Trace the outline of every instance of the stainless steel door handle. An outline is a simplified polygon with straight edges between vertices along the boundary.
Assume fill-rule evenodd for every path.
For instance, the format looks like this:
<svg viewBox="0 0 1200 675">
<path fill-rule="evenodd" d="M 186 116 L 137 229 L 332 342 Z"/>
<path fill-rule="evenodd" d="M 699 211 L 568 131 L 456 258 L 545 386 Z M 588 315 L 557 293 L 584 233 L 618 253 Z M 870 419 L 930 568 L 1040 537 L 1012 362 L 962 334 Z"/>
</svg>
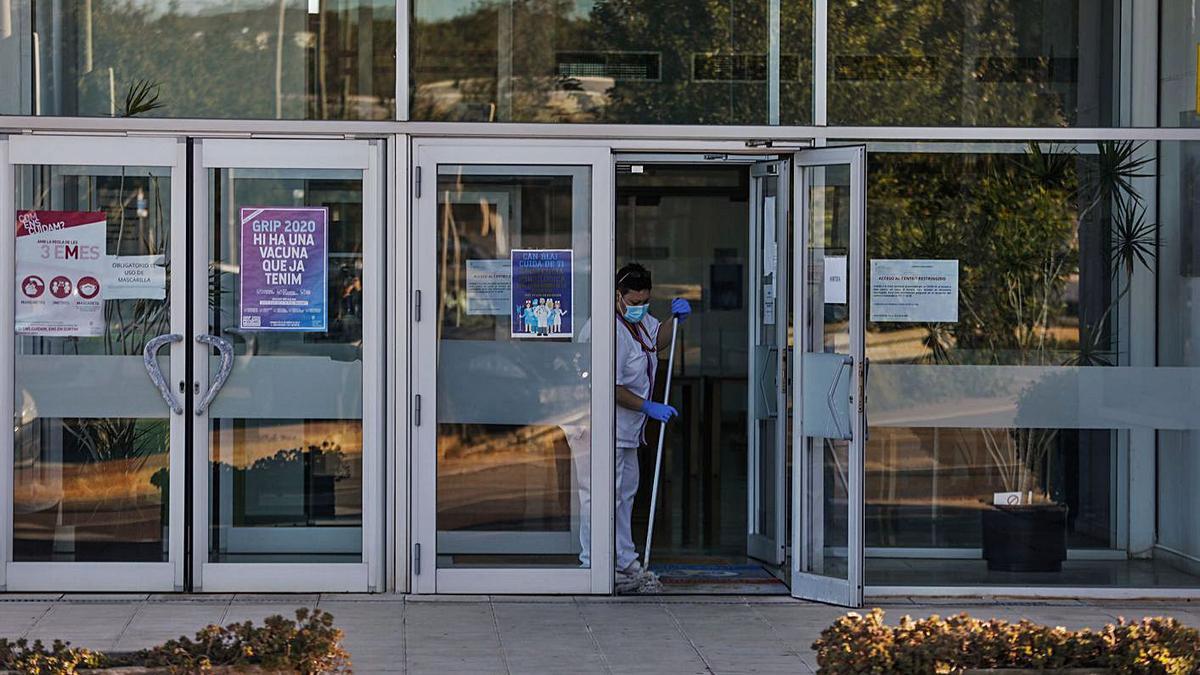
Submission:
<svg viewBox="0 0 1200 675">
<path fill-rule="evenodd" d="M 157 361 L 157 353 L 166 344 L 183 341 L 183 336 L 179 334 L 163 334 L 149 340 L 146 344 L 143 351 L 144 365 L 150 379 L 171 411 L 175 414 L 183 414 L 183 405 L 178 402 L 162 374 Z"/>
<path fill-rule="evenodd" d="M 838 433 L 840 440 L 852 440 L 852 430 L 843 430 L 835 404 L 834 397 L 843 372 L 849 366 L 853 366 L 853 356 L 846 355 L 839 365 L 827 394 L 827 406 L 831 416 L 834 426 Z"/>
<path fill-rule="evenodd" d="M 226 382 L 231 372 L 233 364 L 233 345 L 227 340 L 220 337 L 204 334 L 195 337 L 196 341 L 216 348 L 220 354 L 221 358 L 220 366 L 216 375 L 211 383 L 205 396 L 196 408 L 195 413 L 198 417 L 204 415 L 210 405 Z"/>
<path fill-rule="evenodd" d="M 777 408 L 773 410 L 771 406 L 772 395 L 765 387 L 765 377 L 772 365 L 778 366 L 772 359 L 772 354 L 778 353 L 778 348 L 774 346 L 768 346 L 760 369 L 758 375 L 758 386 L 759 390 L 765 410 L 765 418 L 770 419 L 775 418 L 778 414 Z"/>
</svg>

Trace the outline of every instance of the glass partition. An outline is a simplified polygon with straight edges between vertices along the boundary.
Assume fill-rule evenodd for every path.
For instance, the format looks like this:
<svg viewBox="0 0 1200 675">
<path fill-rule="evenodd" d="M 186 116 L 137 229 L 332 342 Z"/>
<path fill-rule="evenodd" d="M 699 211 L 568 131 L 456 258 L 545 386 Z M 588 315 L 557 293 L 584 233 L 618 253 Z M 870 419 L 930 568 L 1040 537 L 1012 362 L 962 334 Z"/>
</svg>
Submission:
<svg viewBox="0 0 1200 675">
<path fill-rule="evenodd" d="M 271 119 L 395 119 L 395 80 L 396 0 L 243 0 L 236 2 L 166 2 L 95 0 L 65 3 L 54 0 L 0 2 L 0 114 L 70 116 Z"/>
<path fill-rule="evenodd" d="M 1176 341 L 1164 343 L 1177 362 L 1155 364 L 1155 322 L 1183 329 L 1173 313 L 1155 314 L 1154 286 L 1180 293 L 1178 258 L 1186 253 L 1186 216 L 1154 211 L 1154 144 L 1110 141 L 1072 144 L 878 144 L 870 154 L 867 245 L 872 268 L 867 276 L 870 435 L 867 451 L 867 584 L 877 586 L 929 585 L 1200 586 L 1194 568 L 1155 546 L 1155 517 L 1185 529 L 1196 527 L 1175 502 L 1162 501 L 1172 483 L 1153 478 L 1165 457 L 1153 438 L 1185 440 L 1197 424 L 1192 405 L 1200 379 Z M 943 291 L 927 286 L 896 310 L 897 294 L 906 292 L 884 269 L 939 269 L 947 280 L 943 304 L 928 299 Z M 1191 461 L 1185 443 L 1172 445 L 1171 473 L 1188 470 Z M 1186 193 L 1174 202 L 1186 213 L 1191 209 Z M 1186 151 L 1176 157 L 1187 167 Z"/>
</svg>

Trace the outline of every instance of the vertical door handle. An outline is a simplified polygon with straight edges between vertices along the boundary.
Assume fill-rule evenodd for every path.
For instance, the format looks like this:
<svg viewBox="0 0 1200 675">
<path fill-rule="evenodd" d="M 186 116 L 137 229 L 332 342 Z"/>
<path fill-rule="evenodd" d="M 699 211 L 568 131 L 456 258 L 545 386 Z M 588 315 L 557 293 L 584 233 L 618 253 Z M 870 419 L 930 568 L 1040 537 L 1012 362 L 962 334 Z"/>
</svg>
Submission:
<svg viewBox="0 0 1200 675">
<path fill-rule="evenodd" d="M 848 432 L 842 429 L 838 413 L 834 399 L 837 387 L 841 380 L 841 376 L 847 367 L 853 365 L 853 356 L 846 355 L 839 365 L 827 394 L 827 406 L 834 424 L 835 428 L 839 434 L 839 440 L 853 440 L 852 430 Z"/>
<path fill-rule="evenodd" d="M 765 418 L 770 419 L 777 417 L 778 413 L 778 409 L 772 409 L 771 402 L 772 397 L 765 387 L 765 378 L 770 369 L 773 364 L 778 371 L 778 364 L 772 361 L 772 355 L 778 353 L 778 348 L 774 346 L 768 346 L 760 369 L 758 375 L 758 384 L 759 390 L 765 409 Z"/>
<path fill-rule="evenodd" d="M 158 351 L 166 344 L 183 341 L 183 335 L 173 333 L 160 335 L 149 340 L 146 344 L 143 352 L 144 358 L 144 366 L 152 382 L 156 387 L 165 402 L 173 413 L 179 415 L 183 414 L 183 406 L 176 399 L 165 379 L 158 365 L 157 358 Z"/>
<path fill-rule="evenodd" d="M 204 415 L 210 405 L 226 382 L 231 372 L 233 364 L 233 346 L 227 339 L 206 334 L 196 336 L 195 341 L 215 347 L 219 352 L 221 356 L 220 366 L 216 375 L 209 387 L 205 396 L 196 408 L 195 413 L 198 417 Z"/>
</svg>

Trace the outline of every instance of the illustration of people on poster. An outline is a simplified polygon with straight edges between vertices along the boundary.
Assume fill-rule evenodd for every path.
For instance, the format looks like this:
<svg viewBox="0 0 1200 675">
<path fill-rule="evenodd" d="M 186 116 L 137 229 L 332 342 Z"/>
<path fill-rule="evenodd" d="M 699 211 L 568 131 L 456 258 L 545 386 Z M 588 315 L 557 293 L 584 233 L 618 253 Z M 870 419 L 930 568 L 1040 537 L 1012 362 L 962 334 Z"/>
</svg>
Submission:
<svg viewBox="0 0 1200 675">
<path fill-rule="evenodd" d="M 511 255 L 512 338 L 568 338 L 573 336 L 573 250 L 549 249 L 513 249 Z"/>
<path fill-rule="evenodd" d="M 274 331 L 323 332 L 327 331 L 328 259 L 327 237 L 328 211 L 326 207 L 245 207 L 240 209 L 241 234 L 240 307 L 239 328 L 250 331 Z"/>
<path fill-rule="evenodd" d="M 107 227 L 106 215 L 102 212 L 23 210 L 16 213 L 16 261 L 15 332 L 21 335 L 93 337 L 104 335 L 104 295 L 100 279 L 104 277 Z"/>
</svg>

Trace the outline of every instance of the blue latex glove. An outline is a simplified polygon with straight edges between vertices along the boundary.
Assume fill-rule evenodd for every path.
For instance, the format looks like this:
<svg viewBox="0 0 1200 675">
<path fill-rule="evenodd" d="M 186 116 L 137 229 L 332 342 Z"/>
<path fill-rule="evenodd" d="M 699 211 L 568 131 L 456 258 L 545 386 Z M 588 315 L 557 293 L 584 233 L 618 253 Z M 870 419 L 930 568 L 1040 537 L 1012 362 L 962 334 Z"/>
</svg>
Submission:
<svg viewBox="0 0 1200 675">
<path fill-rule="evenodd" d="M 672 406 L 647 400 L 642 403 L 641 411 L 651 418 L 660 422 L 666 422 L 680 413 Z"/>
<path fill-rule="evenodd" d="M 671 313 L 680 321 L 686 320 L 691 313 L 692 309 L 688 301 L 682 298 L 674 298 L 671 303 Z"/>
</svg>

